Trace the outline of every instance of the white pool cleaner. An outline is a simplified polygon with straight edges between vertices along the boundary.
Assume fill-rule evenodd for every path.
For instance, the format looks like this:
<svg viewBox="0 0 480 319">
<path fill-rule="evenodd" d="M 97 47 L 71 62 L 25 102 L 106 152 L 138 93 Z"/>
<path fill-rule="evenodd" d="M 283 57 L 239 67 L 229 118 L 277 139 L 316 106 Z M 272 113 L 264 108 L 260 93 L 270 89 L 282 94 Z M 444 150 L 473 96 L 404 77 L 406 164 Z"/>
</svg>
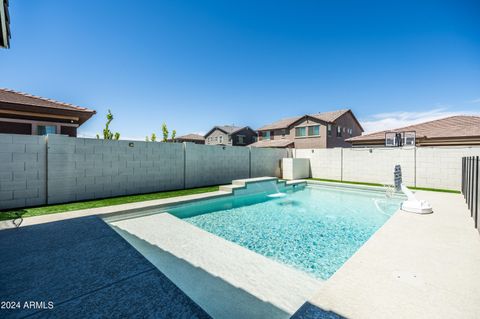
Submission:
<svg viewBox="0 0 480 319">
<path fill-rule="evenodd" d="M 427 201 L 423 200 L 418 200 L 415 196 L 412 191 L 407 188 L 402 182 L 401 168 L 400 165 L 396 165 L 394 174 L 395 186 L 396 190 L 402 192 L 406 195 L 408 199 L 401 203 L 401 210 L 407 212 L 419 214 L 428 214 L 433 213 L 432 206 Z"/>
</svg>

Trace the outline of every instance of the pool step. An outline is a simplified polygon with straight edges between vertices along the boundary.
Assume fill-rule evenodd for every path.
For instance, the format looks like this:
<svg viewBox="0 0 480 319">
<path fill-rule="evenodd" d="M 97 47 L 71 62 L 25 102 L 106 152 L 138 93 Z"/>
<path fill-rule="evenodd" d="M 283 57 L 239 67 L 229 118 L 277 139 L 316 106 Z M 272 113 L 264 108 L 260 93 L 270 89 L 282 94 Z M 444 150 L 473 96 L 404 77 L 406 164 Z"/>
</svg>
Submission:
<svg viewBox="0 0 480 319">
<path fill-rule="evenodd" d="M 231 185 L 226 185 L 220 186 L 219 190 L 227 192 L 234 193 L 235 190 L 240 189 L 246 189 L 248 184 L 258 183 L 271 181 L 277 183 L 277 185 L 286 186 L 295 185 L 306 184 L 306 182 L 302 180 L 294 180 L 290 181 L 280 180 L 276 177 L 256 177 L 258 178 L 241 179 L 237 180 L 233 180 Z"/>
</svg>

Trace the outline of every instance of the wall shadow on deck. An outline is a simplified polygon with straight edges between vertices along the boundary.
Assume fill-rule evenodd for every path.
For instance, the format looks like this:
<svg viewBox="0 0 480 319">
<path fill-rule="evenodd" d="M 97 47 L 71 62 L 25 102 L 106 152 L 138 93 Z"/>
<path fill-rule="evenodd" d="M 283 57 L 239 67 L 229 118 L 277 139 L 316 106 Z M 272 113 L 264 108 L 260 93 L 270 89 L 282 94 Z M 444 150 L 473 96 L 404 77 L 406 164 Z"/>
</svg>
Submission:
<svg viewBox="0 0 480 319">
<path fill-rule="evenodd" d="M 271 303 L 260 299 L 241 288 L 234 286 L 220 277 L 214 275 L 197 266 L 193 265 L 189 262 L 176 256 L 145 240 L 116 226 L 110 225 L 138 250 L 176 285 L 198 304 L 214 318 L 226 318 L 233 319 L 238 318 L 261 319 L 266 318 L 273 319 L 280 318 L 290 318 L 290 314 Z"/>
<path fill-rule="evenodd" d="M 328 311 L 318 307 L 308 302 L 301 306 L 290 319 L 348 319 L 348 318 L 331 311 Z"/>
<path fill-rule="evenodd" d="M 17 318 L 26 316 L 68 318 L 113 317 L 121 318 L 138 317 L 171 318 L 211 318 L 204 311 L 121 237 L 97 216 L 79 218 L 0 231 L 0 300 L 5 301 L 20 301 L 20 309 L 10 310 L 0 309 L 0 318 Z M 25 301 L 33 301 L 38 303 L 36 307 L 25 308 Z M 48 307 L 48 301 L 53 302 L 53 309 L 38 309 L 39 306 Z"/>
</svg>

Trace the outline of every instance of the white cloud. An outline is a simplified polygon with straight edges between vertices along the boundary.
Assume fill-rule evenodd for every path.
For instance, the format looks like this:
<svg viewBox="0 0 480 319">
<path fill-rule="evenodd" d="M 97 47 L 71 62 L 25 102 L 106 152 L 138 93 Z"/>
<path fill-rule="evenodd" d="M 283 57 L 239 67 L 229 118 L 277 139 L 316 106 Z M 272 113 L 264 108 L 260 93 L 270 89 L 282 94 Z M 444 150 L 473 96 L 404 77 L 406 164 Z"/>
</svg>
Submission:
<svg viewBox="0 0 480 319">
<path fill-rule="evenodd" d="M 479 112 L 463 111 L 450 111 L 445 108 L 439 108 L 428 111 L 412 112 L 401 112 L 381 113 L 373 115 L 366 119 L 360 121 L 364 129 L 366 134 L 379 131 L 395 129 L 411 125 L 447 117 L 456 115 L 469 114 L 479 114 Z"/>
<path fill-rule="evenodd" d="M 478 99 L 470 100 L 469 103 L 480 103 L 480 98 L 476 98 Z"/>
</svg>

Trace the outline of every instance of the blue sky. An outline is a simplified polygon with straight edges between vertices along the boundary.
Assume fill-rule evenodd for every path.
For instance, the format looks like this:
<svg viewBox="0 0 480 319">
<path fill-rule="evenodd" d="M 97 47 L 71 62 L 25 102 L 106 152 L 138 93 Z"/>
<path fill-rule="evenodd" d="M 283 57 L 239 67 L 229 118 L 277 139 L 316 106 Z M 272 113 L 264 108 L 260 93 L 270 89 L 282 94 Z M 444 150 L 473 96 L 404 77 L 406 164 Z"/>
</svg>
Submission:
<svg viewBox="0 0 480 319">
<path fill-rule="evenodd" d="M 116 115 L 111 127 L 125 138 L 143 138 L 153 132 L 160 133 L 163 121 L 180 134 L 208 131 L 213 125 L 225 124 L 248 125 L 255 128 L 284 117 L 350 107 L 369 131 L 390 128 L 452 114 L 480 112 L 480 1 L 276 1 L 120 1 L 88 1 L 19 0 L 10 2 L 12 40 L 10 50 L 0 50 L 0 86 L 96 109 L 98 114 L 80 129 L 81 135 L 90 136 L 101 131 L 108 108 Z"/>
</svg>

